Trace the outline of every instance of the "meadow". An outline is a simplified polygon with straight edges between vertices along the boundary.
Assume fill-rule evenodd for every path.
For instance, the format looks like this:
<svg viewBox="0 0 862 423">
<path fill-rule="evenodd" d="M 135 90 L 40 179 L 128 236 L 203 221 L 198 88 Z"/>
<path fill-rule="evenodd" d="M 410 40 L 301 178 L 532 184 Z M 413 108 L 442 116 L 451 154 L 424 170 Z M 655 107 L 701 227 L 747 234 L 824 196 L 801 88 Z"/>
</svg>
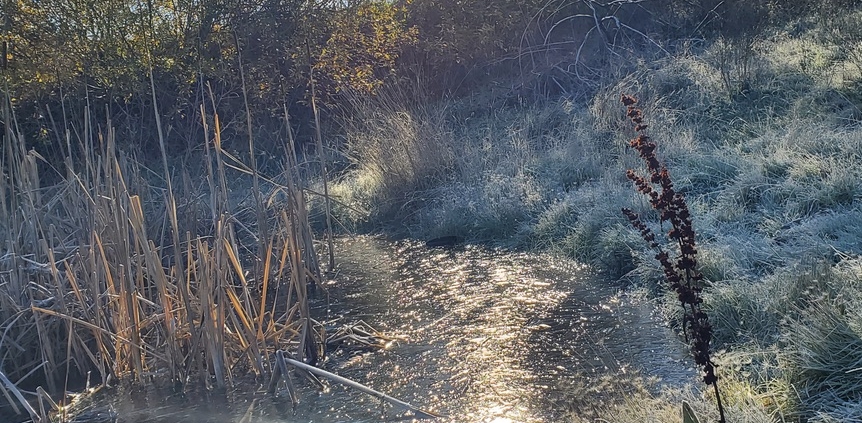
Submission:
<svg viewBox="0 0 862 423">
<path fill-rule="evenodd" d="M 626 169 L 637 168 L 637 154 L 627 148 L 632 133 L 618 96 L 624 92 L 637 95 L 661 157 L 690 207 L 698 237 L 699 264 L 707 282 L 703 303 L 715 330 L 714 346 L 732 421 L 850 421 L 861 417 L 862 384 L 856 374 L 862 355 L 859 321 L 862 236 L 862 135 L 858 91 L 862 77 L 857 56 L 835 40 L 815 20 L 804 21 L 795 27 L 779 28 L 753 44 L 748 58 L 728 60 L 728 46 L 720 41 L 692 47 L 670 57 L 642 64 L 585 98 L 514 99 L 477 96 L 427 104 L 393 90 L 361 104 L 363 114 L 346 123 L 346 155 L 352 166 L 332 188 L 336 216 L 350 228 L 381 230 L 394 235 L 426 239 L 448 235 L 520 249 L 551 251 L 580 259 L 612 279 L 652 293 L 667 321 L 680 323 L 681 311 L 676 296 L 661 289 L 662 267 L 619 210 L 628 207 L 649 218 L 651 227 L 659 228 L 657 217 L 625 177 Z M 700 407 L 707 416 L 710 401 L 683 389 L 659 398 L 645 395 L 608 412 L 608 421 L 644 421 L 640 410 L 652 410 L 652 421 L 674 421 L 681 399 L 708 404 Z"/>
</svg>

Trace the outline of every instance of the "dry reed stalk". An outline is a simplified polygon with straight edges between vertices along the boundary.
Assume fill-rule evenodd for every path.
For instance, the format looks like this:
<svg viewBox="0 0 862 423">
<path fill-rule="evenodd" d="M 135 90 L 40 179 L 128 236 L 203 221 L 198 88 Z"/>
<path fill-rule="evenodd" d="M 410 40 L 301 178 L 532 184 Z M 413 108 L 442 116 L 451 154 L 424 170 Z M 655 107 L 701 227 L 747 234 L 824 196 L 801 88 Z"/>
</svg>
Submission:
<svg viewBox="0 0 862 423">
<path fill-rule="evenodd" d="M 137 298 L 137 288 L 131 259 L 133 255 L 137 257 L 137 248 L 131 236 L 136 230 L 145 233 L 143 228 L 130 227 L 130 221 L 128 217 L 131 201 L 117 156 L 115 133 L 112 123 L 109 119 L 106 128 L 107 137 L 104 158 L 105 174 L 110 178 L 107 185 L 110 189 L 109 196 L 115 201 L 108 203 L 114 214 L 112 223 L 115 229 L 114 236 L 115 259 L 118 263 L 118 282 L 117 286 L 120 292 L 120 308 L 119 312 L 123 314 L 127 325 L 125 330 L 129 332 L 128 336 L 135 344 L 143 345 L 141 334 L 140 304 Z M 129 347 L 128 350 L 131 354 L 132 363 L 137 381 L 142 381 L 145 368 L 144 358 L 140 349 Z M 168 354 L 169 360 L 173 354 Z"/>
<path fill-rule="evenodd" d="M 108 329 L 119 336 L 114 337 L 114 365 L 116 373 L 123 373 L 128 370 L 130 364 L 136 369 L 140 369 L 139 375 L 143 373 L 139 352 L 133 352 L 126 341 L 128 331 L 129 323 L 125 296 L 118 293 L 112 272 L 101 237 L 96 232 L 95 238 L 101 260 L 101 270 L 106 282 L 108 299 L 114 298 L 118 300 L 109 300 L 107 304 L 108 316 L 107 315 Z M 139 340 L 134 340 L 129 343 L 140 345 Z M 134 358 L 127 358 L 134 353 Z"/>
<path fill-rule="evenodd" d="M 298 230 L 302 233 L 299 237 L 301 244 L 296 246 L 302 250 L 305 266 L 316 283 L 322 282 L 321 269 L 318 256 L 313 244 L 313 236 L 308 218 L 307 202 L 299 185 L 298 163 L 295 151 L 295 141 L 293 132 L 291 128 L 289 114 L 285 105 L 284 113 L 287 136 L 285 173 L 287 181 L 288 209 L 294 217 Z M 282 220 L 286 225 L 289 220 Z"/>
<path fill-rule="evenodd" d="M 12 392 L 12 393 L 29 414 L 33 422 L 40 423 L 46 419 L 40 414 L 36 412 L 25 398 L 21 392 L 7 377 L 3 372 L 0 372 L 0 385 L 3 389 L 4 395 L 9 399 L 9 403 L 13 405 L 17 411 L 17 406 L 15 406 L 13 401 L 8 397 L 7 390 Z"/>
<path fill-rule="evenodd" d="M 102 384 L 106 384 L 109 376 L 114 374 L 117 367 L 111 358 L 113 354 L 109 348 L 110 344 L 105 342 L 105 338 L 99 329 L 105 328 L 109 328 L 107 314 L 102 304 L 102 295 L 103 291 L 96 270 L 96 256 L 95 251 L 92 246 L 96 245 L 96 234 L 94 230 L 89 231 L 89 241 L 87 245 L 91 246 L 85 249 L 84 261 L 84 269 L 93 269 L 93 271 L 81 272 L 86 281 L 86 288 L 95 310 L 92 322 L 95 322 L 95 327 L 91 327 L 93 334 L 98 346 L 98 350 L 101 354 L 102 362 L 96 363 L 99 369 L 102 379 Z M 80 304 L 87 304 L 84 301 Z"/>
<path fill-rule="evenodd" d="M 250 307 L 250 296 L 248 292 L 248 283 L 245 277 L 245 273 L 230 242 L 226 239 L 222 241 L 225 248 L 225 252 L 236 274 L 236 277 L 240 282 L 242 288 L 243 298 L 242 300 L 238 297 L 233 287 L 226 287 L 225 291 L 233 307 L 234 312 L 231 316 L 237 318 L 242 325 L 236 325 L 236 333 L 240 341 L 242 349 L 248 352 L 251 363 L 256 366 L 255 369 L 258 374 L 262 373 L 262 366 L 257 349 L 256 335 L 257 331 L 253 327 L 256 320 Z"/>
<path fill-rule="evenodd" d="M 183 260 L 183 256 L 181 250 L 180 235 L 180 231 L 177 214 L 176 200 L 169 170 L 163 132 L 156 94 L 152 68 L 150 68 L 149 77 L 155 118 L 159 141 L 159 145 L 162 158 L 164 175 L 167 186 L 167 202 L 166 206 L 171 225 L 171 232 L 173 244 L 174 260 L 175 274 L 178 279 L 177 284 L 180 288 L 178 292 L 186 310 L 190 309 L 189 294 L 185 290 L 184 272 L 182 268 Z M 171 364 L 170 369 L 173 379 L 184 380 L 184 375 L 176 375 L 177 366 Z M 173 350 L 173 341 L 169 345 Z M 170 355 L 173 357 L 176 353 Z"/>
<path fill-rule="evenodd" d="M 212 164 L 213 159 L 211 151 L 212 150 L 210 142 L 209 127 L 207 120 L 207 115 L 205 102 L 201 102 L 200 109 L 204 139 L 204 146 L 206 169 L 206 178 L 209 188 L 210 206 L 212 223 L 215 223 L 221 211 L 221 204 L 219 201 L 219 191 L 216 190 L 214 170 Z M 217 120 L 217 116 L 214 116 L 214 121 Z"/>
<path fill-rule="evenodd" d="M 206 293 L 207 301 L 202 300 L 202 306 L 209 308 L 205 311 L 207 324 L 204 331 L 207 341 L 210 363 L 212 367 L 211 371 L 216 377 L 217 386 L 223 389 L 226 385 L 224 328 L 225 320 L 224 314 L 225 296 L 221 281 L 223 259 L 220 253 L 210 257 L 207 243 L 202 243 L 203 248 L 201 257 L 207 265 L 203 278 L 196 279 L 204 285 L 206 280 Z M 228 203 L 228 193 L 226 185 L 225 166 L 223 156 L 220 119 L 216 109 L 215 99 L 211 87 L 208 88 L 213 109 L 213 139 L 217 173 L 214 178 L 218 183 L 218 188 L 215 195 L 216 205 L 213 224 L 216 242 L 214 246 L 217 251 L 224 251 L 217 246 L 224 238 L 225 219 L 227 211 L 224 206 Z M 214 286 L 209 286 L 210 281 L 216 282 Z M 212 303 L 216 309 L 210 308 Z"/>
<path fill-rule="evenodd" d="M 90 362 L 94 364 L 97 368 L 103 381 L 106 379 L 105 368 L 111 366 L 107 363 L 103 363 L 95 354 L 97 354 L 101 357 L 108 357 L 100 332 L 92 328 L 90 333 L 96 342 L 97 352 L 94 354 L 86 345 L 82 335 L 77 332 L 74 332 L 81 347 L 80 349 L 85 353 Z M 64 275 L 69 284 L 75 299 L 77 300 L 77 305 L 87 304 L 74 272 L 68 263 L 66 263 Z M 80 311 L 84 316 L 84 320 L 91 321 L 96 321 L 94 315 L 89 308 L 85 308 Z M 66 307 L 63 314 L 70 315 L 73 313 L 71 307 Z M 79 363 L 86 363 L 87 361 L 79 357 Z M 73 325 L 68 325 L 71 333 Z"/>
<path fill-rule="evenodd" d="M 116 338 L 118 342 L 133 348 L 143 351 L 145 350 L 148 354 L 163 362 L 167 362 L 167 358 L 147 344 L 136 344 L 132 341 L 113 332 L 109 329 L 100 327 L 92 323 L 66 315 L 54 310 L 32 306 L 31 311 L 51 316 L 88 328 L 101 332 L 110 338 Z"/>
<path fill-rule="evenodd" d="M 144 215 L 139 196 L 131 196 L 130 201 L 130 220 L 133 231 L 137 239 L 141 252 L 138 257 L 143 256 L 143 262 L 138 264 L 140 279 L 146 277 L 155 283 L 162 308 L 163 318 L 166 339 L 170 342 L 166 342 L 166 349 L 168 360 L 168 365 L 172 370 L 172 377 L 176 377 L 175 371 L 180 361 L 176 343 L 171 341 L 176 339 L 175 326 L 180 319 L 174 315 L 172 303 L 172 296 L 169 292 L 169 282 L 161 263 L 161 259 L 158 255 L 156 246 L 147 236 L 144 220 Z M 146 270 L 146 275 L 142 273 Z"/>
<path fill-rule="evenodd" d="M 327 165 L 322 139 L 319 112 L 316 101 L 316 86 L 314 76 L 314 68 L 311 63 L 311 54 L 307 38 L 305 42 L 309 69 L 309 82 L 311 94 L 311 103 L 315 125 L 315 137 L 319 160 L 324 191 L 327 242 L 328 246 L 328 269 L 331 273 L 334 270 L 335 264 L 332 226 L 331 219 L 331 210 Z"/>
<path fill-rule="evenodd" d="M 217 166 L 216 180 L 218 183 L 217 196 L 216 209 L 217 211 L 215 219 L 218 220 L 225 211 L 225 207 L 228 203 L 228 191 L 226 185 L 225 166 L 223 158 L 223 154 L 221 132 L 221 126 L 219 116 L 216 110 L 216 104 L 214 95 L 211 87 L 208 87 L 210 99 L 213 109 L 213 149 Z"/>
<path fill-rule="evenodd" d="M 271 261 L 273 252 L 274 236 L 267 241 L 266 250 L 264 254 L 263 275 L 259 307 L 257 311 L 257 332 L 256 339 L 261 342 L 263 351 L 268 350 L 264 333 L 264 319 L 267 313 L 266 308 L 266 303 L 269 290 L 269 286 L 271 271 Z"/>
<path fill-rule="evenodd" d="M 242 60 L 242 51 L 240 47 L 238 36 L 234 32 L 234 38 L 237 51 L 238 66 L 241 82 L 246 119 L 246 124 L 248 135 L 249 157 L 249 162 L 252 174 L 253 184 L 253 194 L 256 210 L 258 237 L 259 242 L 258 257 L 264 257 L 266 246 L 263 241 L 269 239 L 269 232 L 265 210 L 260 189 L 260 179 L 255 155 L 251 113 L 249 107 L 246 83 Z"/>
<path fill-rule="evenodd" d="M 199 292 L 201 308 L 201 336 L 204 341 L 205 354 L 208 366 L 207 373 L 214 375 L 218 387 L 223 389 L 226 385 L 225 377 L 224 342 L 224 319 L 223 310 L 224 300 L 220 293 L 221 291 L 215 262 L 207 242 L 197 238 L 198 273 L 196 279 L 199 284 Z"/>
<path fill-rule="evenodd" d="M 308 307 L 307 280 L 308 273 L 302 262 L 302 250 L 296 246 L 300 245 L 298 239 L 301 233 L 297 230 L 298 222 L 296 220 L 285 225 L 286 230 L 285 245 L 289 249 L 291 276 L 293 284 L 293 291 L 296 295 L 296 301 L 299 311 L 299 318 L 300 336 L 297 356 L 299 360 L 307 359 L 308 362 L 314 364 L 320 359 L 318 352 L 314 345 L 318 342 L 314 338 L 313 321 Z"/>
<path fill-rule="evenodd" d="M 282 234 L 282 246 L 280 258 L 279 275 L 279 280 L 292 280 L 292 275 L 293 257 L 291 253 L 289 238 L 284 234 Z M 287 287 L 288 291 L 285 296 L 285 311 L 282 315 L 283 319 L 278 319 L 287 322 L 293 321 L 290 311 L 298 307 L 291 307 L 295 283 L 289 283 Z M 287 228 L 292 223 L 286 211 L 282 211 L 280 215 L 283 228 Z"/>
<path fill-rule="evenodd" d="M 15 210 L 13 202 L 16 196 L 6 194 L 13 192 L 14 187 L 5 175 L 11 175 L 11 166 L 14 161 L 10 150 L 13 137 L 12 129 L 11 125 L 6 124 L 4 128 L 3 150 L 6 161 L 0 159 L 0 228 L 4 229 L 4 240 L 12 240 L 12 231 L 11 224 L 16 223 L 10 217 L 11 210 Z M 11 122 L 11 106 L 6 95 L 2 99 L 3 103 L 2 112 L 3 122 Z"/>
<path fill-rule="evenodd" d="M 38 314 L 34 314 L 33 318 L 35 323 L 36 331 L 39 342 L 39 352 L 41 356 L 41 361 L 48 364 L 42 367 L 48 382 L 49 389 L 55 390 L 57 389 L 55 380 L 53 378 L 53 370 L 58 367 L 52 351 L 54 350 L 52 331 L 47 327 L 47 323 L 43 317 Z"/>
<path fill-rule="evenodd" d="M 251 341 L 250 344 L 249 357 L 258 376 L 264 373 L 264 365 L 262 359 L 261 351 L 265 349 L 265 340 L 256 336 L 262 329 L 255 329 L 254 327 L 257 321 L 262 320 L 262 316 L 265 311 L 256 309 L 255 302 L 249 289 L 249 283 L 244 274 L 239 273 L 242 269 L 235 253 L 235 248 L 229 244 L 230 257 L 237 272 L 237 277 L 241 284 L 243 299 L 243 316 L 248 317 L 248 322 L 245 322 L 248 336 Z M 268 251 L 262 237 L 259 242 L 264 250 L 264 255 Z M 260 275 L 260 266 L 258 266 L 255 274 Z M 261 315 L 260 319 L 257 314 Z"/>
</svg>

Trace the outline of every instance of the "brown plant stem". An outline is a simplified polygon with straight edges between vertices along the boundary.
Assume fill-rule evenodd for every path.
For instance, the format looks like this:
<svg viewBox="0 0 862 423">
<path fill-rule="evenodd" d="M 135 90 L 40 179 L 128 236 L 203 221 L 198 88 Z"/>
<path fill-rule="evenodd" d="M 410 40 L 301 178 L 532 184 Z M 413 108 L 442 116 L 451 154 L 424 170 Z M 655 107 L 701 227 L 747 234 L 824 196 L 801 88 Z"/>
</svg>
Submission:
<svg viewBox="0 0 862 423">
<path fill-rule="evenodd" d="M 679 248 L 675 260 L 661 247 L 651 229 L 645 224 L 638 214 L 625 207 L 622 212 L 652 249 L 656 251 L 655 257 L 661 264 L 670 288 L 676 292 L 684 310 L 683 329 L 686 339 L 690 344 L 696 364 L 702 368 L 704 382 L 714 388 L 721 423 L 726 421 L 717 383 L 718 379 L 715 373 L 715 365 L 710 358 L 710 347 L 713 331 L 707 315 L 702 309 L 701 286 L 703 276 L 698 269 L 695 233 L 688 206 L 684 196 L 675 191 L 668 169 L 660 162 L 655 153 L 657 146 L 645 132 L 648 127 L 644 122 L 642 111 L 634 105 L 638 102 L 633 96 L 621 95 L 621 101 L 627 108 L 627 115 L 631 120 L 638 135 L 629 142 L 629 146 L 636 150 L 645 163 L 648 175 L 643 177 L 633 170 L 627 170 L 626 175 L 634 184 L 638 192 L 648 197 L 650 205 L 658 212 L 661 223 L 669 222 L 671 227 L 667 234 L 668 239 Z"/>
</svg>

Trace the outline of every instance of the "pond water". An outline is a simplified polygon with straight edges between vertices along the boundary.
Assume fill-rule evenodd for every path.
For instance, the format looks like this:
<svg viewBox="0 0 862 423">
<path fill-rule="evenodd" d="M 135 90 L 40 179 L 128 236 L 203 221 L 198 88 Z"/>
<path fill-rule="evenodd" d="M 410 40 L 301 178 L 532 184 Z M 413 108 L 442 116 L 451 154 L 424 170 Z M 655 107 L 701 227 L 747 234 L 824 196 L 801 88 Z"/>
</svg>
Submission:
<svg viewBox="0 0 862 423">
<path fill-rule="evenodd" d="M 619 287 L 592 275 L 588 269 L 570 260 L 543 255 L 510 252 L 470 246 L 451 249 L 427 248 L 423 243 L 412 241 L 393 242 L 371 237 L 341 239 L 336 245 L 337 273 L 313 302 L 316 315 L 330 327 L 362 321 L 397 339 L 385 350 L 370 352 L 339 350 L 331 353 L 322 368 L 446 417 L 437 422 L 530 423 L 563 421 L 570 414 L 589 414 L 604 403 L 616 401 L 631 387 L 633 377 L 654 376 L 672 385 L 689 383 L 696 377 L 684 345 L 654 317 L 650 303 L 620 292 Z M 251 384 L 225 394 L 185 392 L 181 394 L 155 388 L 110 392 L 107 400 L 123 422 L 354 422 L 411 421 L 411 416 L 382 405 L 379 400 L 333 383 L 323 394 L 309 384 L 299 383 L 300 405 L 293 411 L 285 395 L 274 398 L 264 392 L 265 387 Z"/>
</svg>

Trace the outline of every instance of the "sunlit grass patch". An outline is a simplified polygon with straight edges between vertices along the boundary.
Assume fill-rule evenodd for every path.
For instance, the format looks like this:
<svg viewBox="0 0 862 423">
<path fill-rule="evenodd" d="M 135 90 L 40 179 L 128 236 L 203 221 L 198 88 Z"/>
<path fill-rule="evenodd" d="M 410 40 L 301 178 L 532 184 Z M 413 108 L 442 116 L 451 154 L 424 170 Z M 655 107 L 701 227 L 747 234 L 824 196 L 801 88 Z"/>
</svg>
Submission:
<svg viewBox="0 0 862 423">
<path fill-rule="evenodd" d="M 631 192 L 615 182 L 604 180 L 586 183 L 580 187 L 565 194 L 562 199 L 545 207 L 539 215 L 538 221 L 531 229 L 529 241 L 535 245 L 546 245 L 552 250 L 593 265 L 596 269 L 609 270 L 618 277 L 631 270 L 631 254 L 636 244 L 631 244 L 636 238 L 626 231 L 620 230 L 620 225 L 626 223 L 616 209 L 618 204 L 624 204 L 640 209 L 646 206 L 637 202 Z"/>
<path fill-rule="evenodd" d="M 862 292 L 859 288 L 860 274 L 858 259 L 848 259 L 836 265 L 826 263 L 793 267 L 755 281 L 739 280 L 713 283 L 705 298 L 705 305 L 714 323 L 716 340 L 730 352 L 719 355 L 724 377 L 748 381 L 763 404 L 785 418 L 844 419 L 852 418 L 855 408 L 846 406 L 860 398 L 860 384 L 853 373 L 862 362 L 859 321 L 856 310 L 862 302 Z"/>
<path fill-rule="evenodd" d="M 496 174 L 488 174 L 485 178 L 469 183 L 450 183 L 428 193 L 433 200 L 418 218 L 418 225 L 415 230 L 417 235 L 427 234 L 431 236 L 447 235 L 458 235 L 481 241 L 504 241 L 514 239 L 519 232 L 532 225 L 532 217 L 535 213 L 535 208 L 540 207 L 543 198 L 541 189 L 533 178 L 523 174 L 508 176 Z"/>
<path fill-rule="evenodd" d="M 569 420 L 573 423 L 603 422 L 614 423 L 639 423 L 643 422 L 672 423 L 682 422 L 682 403 L 687 403 L 697 415 L 701 422 L 716 420 L 718 416 L 714 406 L 714 399 L 691 386 L 657 389 L 649 382 L 641 380 L 638 384 L 633 385 L 625 395 L 621 395 L 617 401 L 599 406 L 587 411 L 575 410 Z M 771 407 L 772 401 L 754 390 L 752 386 L 741 380 L 733 380 L 724 378 L 726 388 L 722 392 L 724 400 L 726 394 L 726 413 L 728 421 L 750 423 L 773 423 L 776 419 L 776 413 Z"/>
<path fill-rule="evenodd" d="M 379 191 L 384 183 L 380 181 L 380 175 L 375 172 L 362 172 L 358 171 L 349 178 L 343 178 L 333 182 L 330 188 L 330 194 L 335 201 L 332 202 L 332 214 L 337 217 L 341 230 L 351 230 L 359 228 L 373 220 L 371 208 L 372 201 L 382 194 Z M 322 198 L 315 196 L 310 199 L 310 205 L 314 211 L 323 210 Z"/>
<path fill-rule="evenodd" d="M 342 123 L 345 133 L 346 155 L 350 163 L 346 177 L 342 178 L 337 189 L 347 205 L 354 203 L 359 207 L 336 210 L 336 214 L 343 210 L 345 214 L 342 218 L 351 221 L 373 220 L 377 222 L 390 218 L 414 212 L 424 204 L 422 197 L 415 194 L 431 188 L 448 178 L 455 163 L 452 135 L 445 120 L 445 104 L 436 109 L 426 105 L 417 105 L 407 98 L 405 93 L 397 90 L 384 90 L 379 95 L 371 97 L 359 94 L 348 96 L 352 113 Z"/>
<path fill-rule="evenodd" d="M 714 324 L 714 338 L 719 348 L 740 344 L 753 343 L 768 345 L 776 343 L 780 333 L 783 307 L 779 304 L 782 300 L 779 286 L 771 283 L 755 282 L 748 280 L 729 280 L 712 284 L 704 296 L 705 308 Z"/>
<path fill-rule="evenodd" d="M 783 342 L 786 346 L 783 356 L 788 375 L 787 379 L 798 392 L 800 414 L 808 416 L 819 416 L 829 422 L 829 418 L 851 419 L 860 418 L 859 408 L 847 405 L 859 402 L 862 397 L 862 383 L 857 375 L 862 361 L 862 321 L 859 317 L 859 309 L 862 302 L 862 292 L 859 287 L 860 280 L 859 261 L 854 259 L 839 266 L 824 278 L 830 289 L 810 289 L 806 301 L 794 305 L 799 314 L 790 320 L 783 329 Z"/>
</svg>

